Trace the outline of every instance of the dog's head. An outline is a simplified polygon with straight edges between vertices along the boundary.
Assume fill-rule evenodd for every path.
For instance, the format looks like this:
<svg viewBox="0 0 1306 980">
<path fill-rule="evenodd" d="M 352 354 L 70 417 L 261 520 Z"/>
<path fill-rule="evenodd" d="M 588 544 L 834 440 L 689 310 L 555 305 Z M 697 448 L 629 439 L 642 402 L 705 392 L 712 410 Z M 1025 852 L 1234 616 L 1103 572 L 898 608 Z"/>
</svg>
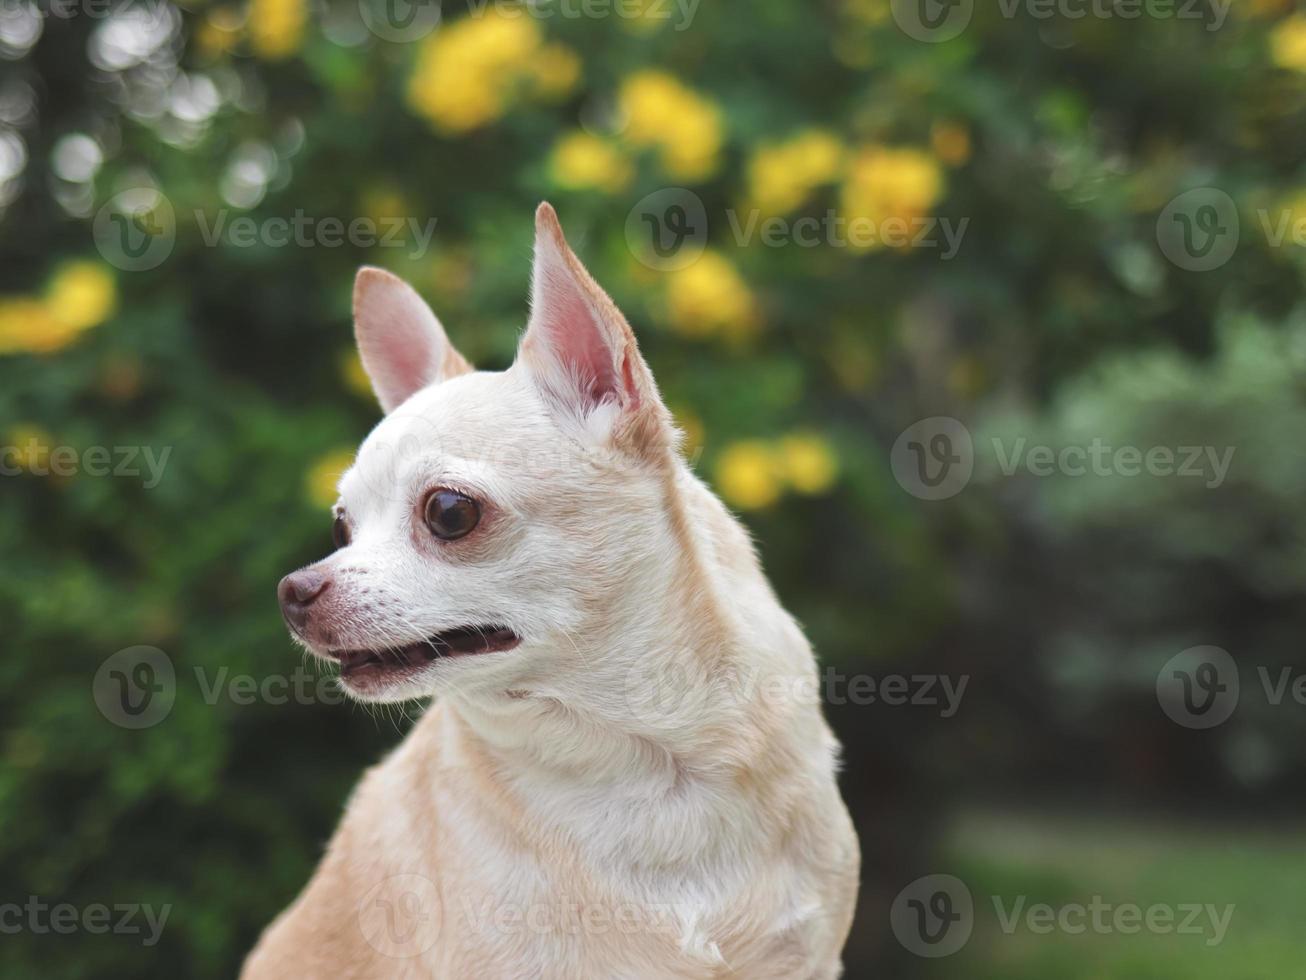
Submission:
<svg viewBox="0 0 1306 980">
<path fill-rule="evenodd" d="M 531 316 L 515 362 L 506 372 L 478 372 L 454 349 L 433 313 L 408 285 L 385 271 L 362 269 L 354 293 L 355 330 L 362 360 L 386 416 L 360 447 L 354 465 L 341 479 L 335 515 L 335 553 L 286 577 L 278 587 L 283 613 L 295 636 L 319 657 L 339 662 L 343 687 L 361 700 L 394 701 L 449 690 L 512 686 L 549 668 L 537 661 L 616 620 L 617 609 L 638 600 L 651 568 L 673 550 L 667 504 L 679 462 L 674 429 L 628 324 L 569 249 L 551 206 L 537 211 Z"/>
</svg>

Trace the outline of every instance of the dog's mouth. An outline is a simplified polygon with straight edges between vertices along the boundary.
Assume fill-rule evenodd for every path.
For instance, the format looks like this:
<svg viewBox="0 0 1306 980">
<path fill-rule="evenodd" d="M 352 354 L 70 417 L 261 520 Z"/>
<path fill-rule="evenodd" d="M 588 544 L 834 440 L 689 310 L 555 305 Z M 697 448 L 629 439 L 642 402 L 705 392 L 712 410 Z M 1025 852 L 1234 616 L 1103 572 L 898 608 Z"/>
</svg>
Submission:
<svg viewBox="0 0 1306 980">
<path fill-rule="evenodd" d="M 482 625 L 453 628 L 433 635 L 424 640 L 399 647 L 332 651 L 330 655 L 339 661 L 341 679 L 353 683 L 361 683 L 371 686 L 375 683 L 395 680 L 416 672 L 427 664 L 438 659 L 471 656 L 508 650 L 522 642 L 519 636 L 506 627 L 495 625 Z"/>
</svg>

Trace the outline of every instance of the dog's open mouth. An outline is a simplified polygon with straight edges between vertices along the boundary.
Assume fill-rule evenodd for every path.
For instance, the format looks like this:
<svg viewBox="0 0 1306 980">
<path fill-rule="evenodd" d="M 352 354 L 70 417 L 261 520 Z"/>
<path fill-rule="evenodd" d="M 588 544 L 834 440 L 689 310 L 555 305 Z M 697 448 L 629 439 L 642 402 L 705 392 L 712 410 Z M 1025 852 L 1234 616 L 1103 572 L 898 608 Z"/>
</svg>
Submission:
<svg viewBox="0 0 1306 980">
<path fill-rule="evenodd" d="M 395 648 L 335 651 L 331 654 L 339 660 L 341 678 L 348 680 L 378 680 L 409 673 L 437 659 L 467 656 L 508 650 L 520 644 L 520 638 L 509 628 L 493 625 L 460 627 L 440 632 L 422 641 Z"/>
</svg>

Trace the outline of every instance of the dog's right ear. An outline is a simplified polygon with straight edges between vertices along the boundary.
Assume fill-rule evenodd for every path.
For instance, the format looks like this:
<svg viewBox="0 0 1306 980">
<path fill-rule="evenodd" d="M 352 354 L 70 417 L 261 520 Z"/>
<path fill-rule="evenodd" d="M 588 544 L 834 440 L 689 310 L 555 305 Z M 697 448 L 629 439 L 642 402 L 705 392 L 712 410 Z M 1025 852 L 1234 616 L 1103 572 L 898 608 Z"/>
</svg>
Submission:
<svg viewBox="0 0 1306 980">
<path fill-rule="evenodd" d="M 553 207 L 543 202 L 537 210 L 530 321 L 519 348 L 519 360 L 524 362 L 556 417 L 580 438 L 618 447 L 650 459 L 664 459 L 677 440 L 670 416 L 661 399 L 650 370 L 623 315 L 585 269 L 567 243 Z"/>
<path fill-rule="evenodd" d="M 361 360 L 382 408 L 387 414 L 423 387 L 472 371 L 472 366 L 452 345 L 435 315 L 415 290 L 400 278 L 380 268 L 362 267 L 356 276 L 353 298 L 355 335 Z"/>
</svg>

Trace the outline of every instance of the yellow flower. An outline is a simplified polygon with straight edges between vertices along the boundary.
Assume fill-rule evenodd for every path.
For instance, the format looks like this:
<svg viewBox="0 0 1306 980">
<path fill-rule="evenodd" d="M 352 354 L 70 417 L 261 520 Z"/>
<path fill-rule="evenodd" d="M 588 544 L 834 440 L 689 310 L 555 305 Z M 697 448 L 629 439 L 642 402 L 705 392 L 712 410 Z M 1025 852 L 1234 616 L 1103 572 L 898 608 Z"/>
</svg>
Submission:
<svg viewBox="0 0 1306 980">
<path fill-rule="evenodd" d="M 839 63 L 856 70 L 863 70 L 872 66 L 874 53 L 870 38 L 865 34 L 856 30 L 835 32 L 830 43 L 832 54 Z"/>
<path fill-rule="evenodd" d="M 10 428 L 4 435 L 4 446 L 13 447 L 6 460 L 28 471 L 39 469 L 44 470 L 48 469 L 48 458 L 54 440 L 50 433 L 40 427 L 30 423 L 20 423 Z"/>
<path fill-rule="evenodd" d="M 681 333 L 692 336 L 708 336 L 719 332 L 737 338 L 751 332 L 757 325 L 757 310 L 755 298 L 733 265 L 717 251 L 707 250 L 690 266 L 667 273 L 667 299 L 669 319 L 673 327 Z"/>
<path fill-rule="evenodd" d="M 20 352 L 49 353 L 61 349 L 74 341 L 81 331 L 53 315 L 46 303 L 36 298 L 19 296 L 0 299 L 0 355 Z"/>
<path fill-rule="evenodd" d="M 354 450 L 342 448 L 328 452 L 316 461 L 309 470 L 306 477 L 306 491 L 309 501 L 315 506 L 325 509 L 332 507 L 338 498 L 338 485 L 342 474 L 352 466 L 354 458 Z"/>
<path fill-rule="evenodd" d="M 681 449 L 686 457 L 692 460 L 697 458 L 705 443 L 706 435 L 705 426 L 701 418 L 690 410 L 680 406 L 676 406 L 671 409 L 676 426 L 682 434 L 683 438 Z"/>
<path fill-rule="evenodd" d="M 294 54 L 300 47 L 307 17 L 306 0 L 251 0 L 249 15 L 249 29 L 251 45 L 257 55 L 268 60 L 280 60 Z"/>
<path fill-rule="evenodd" d="M 63 265 L 56 273 L 48 290 L 47 306 L 51 315 L 77 332 L 97 325 L 112 315 L 116 307 L 116 285 L 113 276 L 100 264 L 89 261 L 74 261 Z"/>
<path fill-rule="evenodd" d="M 554 43 L 541 47 L 529 64 L 529 71 L 537 93 L 545 99 L 557 99 L 565 97 L 573 91 L 581 76 L 581 62 L 575 52 L 563 45 Z"/>
<path fill-rule="evenodd" d="M 825 353 L 825 358 L 839 385 L 848 391 L 861 391 L 871 386 L 875 380 L 879 366 L 874 349 L 866 343 L 860 324 L 849 324 L 838 333 Z"/>
<path fill-rule="evenodd" d="M 550 168 L 554 181 L 562 187 L 573 189 L 597 189 L 610 193 L 622 190 L 628 183 L 632 175 L 630 163 L 616 146 L 590 134 L 579 130 L 563 136 L 555 145 L 551 157 Z"/>
<path fill-rule="evenodd" d="M 1293 228 L 1306 225 L 1306 187 L 1290 193 L 1278 202 L 1278 213 L 1276 221 L 1286 217 L 1285 227 Z"/>
<path fill-rule="evenodd" d="M 464 248 L 451 247 L 441 250 L 433 259 L 430 270 L 430 280 L 433 290 L 448 301 L 465 294 L 472 284 L 476 271 L 476 267 L 472 251 Z"/>
<path fill-rule="evenodd" d="M 931 129 L 931 146 L 938 159 L 951 166 L 959 166 L 967 161 L 971 154 L 971 142 L 969 132 L 965 126 L 954 123 L 935 123 Z"/>
<path fill-rule="evenodd" d="M 244 25 L 243 19 L 238 12 L 229 7 L 220 7 L 209 11 L 203 22 L 195 32 L 195 43 L 202 56 L 207 59 L 212 59 L 233 49 L 241 36 Z"/>
<path fill-rule="evenodd" d="M 982 392 L 985 381 L 985 371 L 982 362 L 974 356 L 965 356 L 960 358 L 949 367 L 946 379 L 949 388 L 954 392 L 967 398 L 974 398 Z"/>
<path fill-rule="evenodd" d="M 1271 32 L 1270 43 L 1272 60 L 1280 67 L 1306 73 L 1306 15 L 1297 14 L 1284 20 Z"/>
<path fill-rule="evenodd" d="M 638 35 L 651 34 L 666 24 L 671 18 L 668 5 L 659 0 L 625 0 L 623 14 L 619 19 L 620 26 L 630 33 Z"/>
<path fill-rule="evenodd" d="M 943 175 L 937 160 L 918 149 L 870 146 L 862 149 L 852 160 L 842 194 L 842 214 L 850 223 L 849 240 L 856 247 L 878 247 L 882 242 L 881 236 L 886 230 L 883 225 L 892 219 L 908 222 L 923 216 L 941 197 L 944 187 Z M 865 233 L 868 222 L 870 234 Z"/>
<path fill-rule="evenodd" d="M 746 440 L 732 444 L 723 451 L 716 464 L 716 483 L 724 500 L 729 504 L 742 510 L 755 510 L 770 506 L 780 498 L 783 488 L 781 469 L 776 454 L 768 443 L 756 440 Z"/>
<path fill-rule="evenodd" d="M 369 218 L 380 227 L 385 223 L 408 215 L 412 213 L 402 194 L 396 189 L 382 185 L 375 185 L 366 189 L 362 194 L 359 203 L 360 214 Z"/>
<path fill-rule="evenodd" d="M 845 14 L 865 25 L 874 26 L 885 22 L 890 17 L 890 4 L 882 0 L 844 0 L 842 5 Z"/>
<path fill-rule="evenodd" d="M 814 495 L 825 492 L 833 484 L 838 472 L 837 458 L 830 444 L 822 437 L 816 434 L 804 433 L 791 435 L 781 440 L 779 446 L 779 457 L 785 477 L 792 488 L 801 494 Z"/>
<path fill-rule="evenodd" d="M 843 146 L 833 134 L 820 130 L 810 130 L 787 142 L 761 147 L 755 152 L 748 165 L 749 203 L 768 216 L 783 214 L 801 205 L 816 186 L 833 181 L 841 171 L 844 153 Z"/>
<path fill-rule="evenodd" d="M 655 70 L 643 70 L 631 75 L 623 82 L 618 95 L 619 110 L 627 125 L 622 136 L 633 146 L 658 149 L 660 167 L 670 177 L 687 181 L 705 179 L 717 169 L 722 138 L 721 114 L 718 108 L 667 73 Z"/>
<path fill-rule="evenodd" d="M 355 349 L 351 348 L 341 353 L 339 361 L 340 374 L 347 388 L 354 393 L 369 399 L 373 399 L 373 391 L 370 380 L 364 368 L 360 357 Z"/>
<path fill-rule="evenodd" d="M 1288 12 L 1292 7 L 1294 0 L 1245 0 L 1245 5 L 1239 10 L 1244 16 L 1261 18 L 1273 16 Z"/>
<path fill-rule="evenodd" d="M 463 134 L 498 120 L 527 87 L 542 97 L 557 97 L 571 91 L 580 76 L 580 61 L 571 50 L 560 45 L 542 45 L 542 35 L 537 22 L 520 9 L 513 15 L 492 4 L 483 14 L 467 17 L 441 29 L 423 41 L 408 88 L 408 100 L 413 108 L 447 134 Z"/>
</svg>

